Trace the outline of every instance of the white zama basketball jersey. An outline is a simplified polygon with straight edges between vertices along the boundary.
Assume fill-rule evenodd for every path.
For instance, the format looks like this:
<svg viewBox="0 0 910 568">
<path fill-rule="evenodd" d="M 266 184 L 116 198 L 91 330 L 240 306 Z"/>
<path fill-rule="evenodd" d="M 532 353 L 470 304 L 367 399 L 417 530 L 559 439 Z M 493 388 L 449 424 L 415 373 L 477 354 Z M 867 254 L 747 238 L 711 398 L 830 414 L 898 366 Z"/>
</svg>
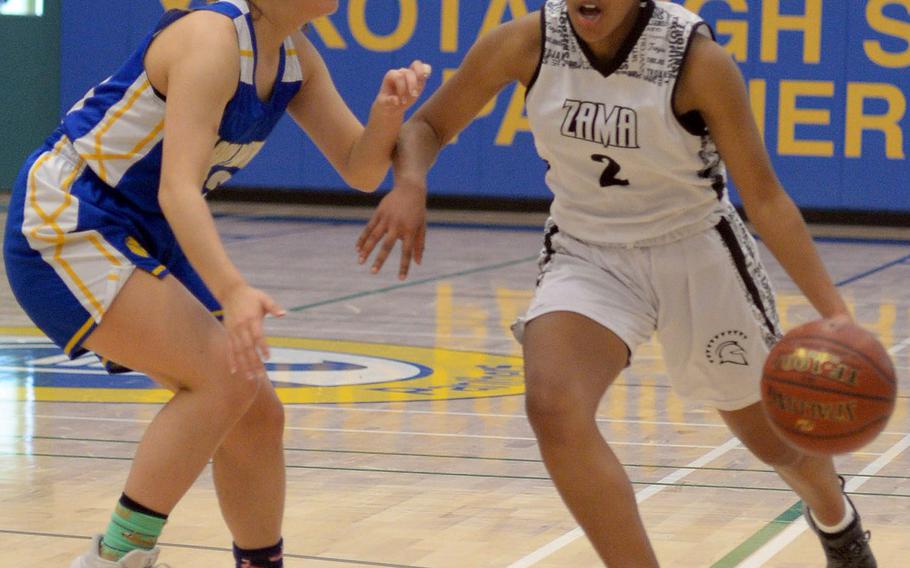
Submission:
<svg viewBox="0 0 910 568">
<path fill-rule="evenodd" d="M 727 197 L 724 165 L 699 116 L 677 117 L 672 107 L 673 93 L 690 43 L 695 33 L 711 34 L 707 24 L 696 15 L 670 2 L 645 0 L 636 26 L 610 66 L 600 66 L 572 28 L 565 0 L 548 0 L 542 10 L 543 47 L 541 61 L 527 98 L 528 114 L 538 153 L 550 165 L 545 179 L 554 196 L 550 214 L 560 230 L 589 243 L 643 246 L 672 242 L 713 226 L 732 208 Z"/>
</svg>

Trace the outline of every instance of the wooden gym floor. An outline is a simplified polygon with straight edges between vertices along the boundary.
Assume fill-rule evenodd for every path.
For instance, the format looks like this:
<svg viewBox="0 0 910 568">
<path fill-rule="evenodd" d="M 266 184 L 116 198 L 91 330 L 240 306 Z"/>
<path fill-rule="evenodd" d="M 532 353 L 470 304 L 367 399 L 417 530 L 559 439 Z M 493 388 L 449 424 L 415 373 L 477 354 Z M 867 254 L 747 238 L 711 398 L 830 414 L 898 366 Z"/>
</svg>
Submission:
<svg viewBox="0 0 910 568">
<path fill-rule="evenodd" d="M 390 270 L 375 277 L 356 264 L 353 245 L 367 212 L 361 210 L 217 204 L 218 222 L 230 253 L 247 276 L 291 311 L 284 320 L 269 320 L 268 331 L 277 350 L 271 374 L 287 404 L 288 501 L 285 533 L 288 567 L 505 568 L 596 567 L 600 564 L 549 482 L 523 411 L 520 352 L 507 327 L 528 303 L 535 278 L 542 216 L 433 212 L 425 262 L 402 284 Z M 90 535 L 103 529 L 124 481 L 135 445 L 166 395 L 138 376 L 109 378 L 88 358 L 69 364 L 36 331 L 21 312 L 2 277 L 0 281 L 0 546 L 0 566 L 64 567 L 87 546 Z M 663 567 L 823 567 L 820 547 L 801 519 L 795 495 L 736 442 L 713 411 L 679 401 L 668 388 L 658 348 L 653 343 L 643 348 L 600 406 L 600 426 L 634 480 L 644 518 Z M 819 250 L 861 323 L 877 334 L 892 354 L 899 372 L 901 397 L 887 431 L 863 451 L 837 459 L 883 568 L 902 568 L 910 555 L 910 421 L 907 404 L 910 387 L 910 232 L 819 227 Z M 230 567 L 230 538 L 219 517 L 210 475 L 206 472 L 175 511 L 162 539 L 162 561 L 176 567 Z M 776 285 L 785 330 L 814 316 L 812 311 L 767 252 L 763 255 Z"/>
</svg>

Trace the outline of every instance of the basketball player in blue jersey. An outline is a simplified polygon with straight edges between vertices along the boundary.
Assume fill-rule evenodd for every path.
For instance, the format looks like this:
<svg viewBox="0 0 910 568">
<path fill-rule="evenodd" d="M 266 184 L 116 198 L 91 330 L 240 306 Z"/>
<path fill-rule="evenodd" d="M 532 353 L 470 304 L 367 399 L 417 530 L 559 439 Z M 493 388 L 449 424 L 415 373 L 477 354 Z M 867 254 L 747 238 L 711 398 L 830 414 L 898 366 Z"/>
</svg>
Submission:
<svg viewBox="0 0 910 568">
<path fill-rule="evenodd" d="M 300 30 L 308 21 L 336 10 L 337 0 L 223 0 L 192 11 L 170 11 L 129 60 L 76 104 L 47 141 L 25 164 L 12 192 L 4 245 L 6 268 L 15 296 L 35 323 L 73 358 L 91 350 L 113 369 L 141 371 L 175 393 L 149 426 L 139 446 L 126 485 L 106 533 L 94 538 L 90 550 L 72 563 L 72 568 L 151 568 L 159 553 L 156 543 L 168 515 L 210 460 L 222 514 L 233 536 L 237 568 L 274 568 L 282 566 L 281 530 L 285 485 L 282 406 L 267 378 L 264 363 L 270 353 L 263 334 L 263 318 L 285 313 L 267 294 L 250 286 L 227 256 L 203 197 L 251 160 L 287 110 L 350 185 L 369 192 L 385 177 L 405 111 L 422 92 L 430 68 L 420 63 L 387 73 L 364 128 L 342 101 L 319 54 Z"/>
<path fill-rule="evenodd" d="M 595 415 L 601 398 L 639 346 L 657 332 L 663 348 L 671 383 L 681 396 L 715 407 L 736 436 L 759 458 L 773 467 L 804 501 L 807 521 L 821 539 L 829 568 L 876 566 L 857 512 L 843 491 L 831 459 L 801 454 L 777 437 L 760 407 L 759 379 L 764 358 L 780 333 L 771 287 L 754 243 L 727 197 L 726 167 L 735 180 L 747 214 L 768 247 L 823 317 L 851 317 L 819 258 L 800 214 L 777 180 L 755 124 L 740 71 L 701 18 L 673 3 L 649 0 L 548 0 L 541 11 L 502 25 L 476 41 L 459 70 L 403 127 L 395 166 L 396 188 L 386 196 L 356 243 L 363 263 L 381 241 L 372 269 L 379 270 L 398 239 L 403 241 L 400 276 L 405 277 L 412 257 L 418 262 L 423 254 L 427 173 L 441 149 L 507 84 L 518 80 L 528 88 L 527 110 L 538 153 L 550 166 L 545 178 L 554 195 L 536 292 L 527 314 L 513 328 L 523 345 L 527 385 L 526 408 L 546 465 L 559 492 L 606 565 L 621 568 L 649 568 L 659 565 L 642 525 L 632 486 L 621 464 L 596 427 Z"/>
</svg>

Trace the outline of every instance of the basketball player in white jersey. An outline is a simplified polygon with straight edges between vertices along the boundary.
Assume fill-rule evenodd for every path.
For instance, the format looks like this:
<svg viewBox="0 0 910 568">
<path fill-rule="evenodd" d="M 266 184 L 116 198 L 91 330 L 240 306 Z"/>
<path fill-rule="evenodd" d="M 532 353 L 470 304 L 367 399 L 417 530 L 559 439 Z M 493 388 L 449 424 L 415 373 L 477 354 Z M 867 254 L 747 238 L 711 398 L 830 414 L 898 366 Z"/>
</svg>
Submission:
<svg viewBox="0 0 910 568">
<path fill-rule="evenodd" d="M 419 262 L 424 251 L 426 176 L 440 150 L 507 84 L 516 80 L 528 87 L 527 110 L 538 153 L 550 165 L 545 180 L 554 194 L 536 293 L 527 313 L 513 328 L 524 349 L 528 413 L 547 468 L 560 494 L 605 564 L 619 568 L 649 568 L 659 565 L 643 527 L 629 478 L 595 425 L 599 401 L 638 347 L 656 332 L 662 344 L 671 382 L 680 395 L 716 408 L 735 435 L 759 458 L 772 466 L 802 498 L 807 521 L 820 537 L 830 567 L 872 567 L 876 565 L 858 515 L 844 493 L 830 458 L 803 455 L 783 442 L 772 430 L 760 406 L 759 376 L 765 356 L 780 334 L 771 287 L 753 241 L 727 197 L 727 167 L 739 190 L 746 212 L 765 243 L 823 317 L 851 317 L 819 258 L 800 214 L 777 180 L 755 124 L 740 71 L 699 17 L 675 4 L 650 0 L 549 0 L 541 11 L 502 25 L 479 39 L 456 74 L 404 125 L 399 143 L 394 190 L 384 199 L 357 243 L 362 263 L 382 240 L 372 269 L 379 270 L 397 240 L 403 240 L 400 277 L 405 277 L 412 257 Z"/>
<path fill-rule="evenodd" d="M 319 54 L 299 29 L 307 22 L 336 10 L 337 0 L 219 0 L 192 11 L 169 11 L 129 59 L 110 77 L 96 86 L 66 114 L 59 127 L 25 164 L 12 191 L 3 253 L 12 290 L 33 321 L 73 358 L 92 350 L 113 370 L 136 369 L 175 393 L 149 426 L 137 450 L 126 486 L 105 533 L 95 537 L 87 553 L 75 560 L 71 568 L 151 568 L 158 556 L 157 540 L 169 514 L 210 460 L 222 514 L 233 537 L 236 568 L 281 568 L 282 559 L 281 529 L 284 503 L 283 408 L 267 376 L 264 362 L 269 352 L 263 333 L 263 317 L 285 313 L 268 295 L 250 285 L 227 256 L 203 197 L 251 160 L 281 117 L 289 113 L 350 185 L 371 192 L 387 173 L 404 113 L 422 91 L 429 69 L 421 63 L 387 73 L 364 127 L 341 99 Z"/>
</svg>

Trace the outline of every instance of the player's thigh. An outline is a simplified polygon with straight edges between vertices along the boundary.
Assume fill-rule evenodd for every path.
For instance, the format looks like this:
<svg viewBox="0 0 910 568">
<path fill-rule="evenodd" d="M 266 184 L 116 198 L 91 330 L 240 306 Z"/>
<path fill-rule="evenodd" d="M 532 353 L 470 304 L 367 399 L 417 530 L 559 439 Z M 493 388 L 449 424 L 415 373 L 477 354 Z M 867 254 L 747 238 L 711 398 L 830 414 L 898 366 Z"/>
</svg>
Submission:
<svg viewBox="0 0 910 568">
<path fill-rule="evenodd" d="M 232 381 L 227 356 L 228 345 L 226 333 L 222 326 L 196 298 L 171 275 L 159 278 L 137 269 L 125 283 L 101 321 L 84 343 L 86 348 L 125 367 L 147 374 L 172 390 L 198 388 L 211 385 L 213 381 Z"/>
<path fill-rule="evenodd" d="M 608 387 L 626 365 L 629 358 L 629 350 L 625 342 L 614 332 L 590 318 L 577 312 L 553 311 L 536 317 L 526 324 L 523 338 L 526 384 L 529 409 L 537 408 L 546 411 L 566 411 L 568 406 L 591 414 L 595 412 L 601 398 Z"/>
</svg>

